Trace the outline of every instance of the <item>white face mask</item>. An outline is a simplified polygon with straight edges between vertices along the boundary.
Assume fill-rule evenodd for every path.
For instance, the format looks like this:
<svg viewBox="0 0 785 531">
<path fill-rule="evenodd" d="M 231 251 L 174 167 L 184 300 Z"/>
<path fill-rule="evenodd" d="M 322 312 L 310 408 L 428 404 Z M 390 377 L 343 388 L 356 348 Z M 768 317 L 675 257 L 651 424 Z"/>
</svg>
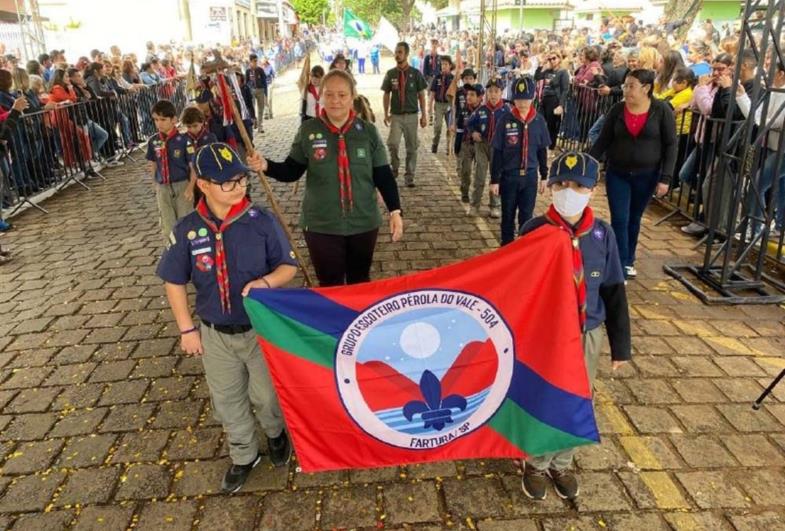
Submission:
<svg viewBox="0 0 785 531">
<path fill-rule="evenodd" d="M 580 193 L 570 188 L 565 188 L 552 193 L 553 199 L 553 204 L 557 212 L 563 217 L 572 217 L 581 214 L 588 204 L 590 199 L 590 194 L 586 194 Z"/>
</svg>

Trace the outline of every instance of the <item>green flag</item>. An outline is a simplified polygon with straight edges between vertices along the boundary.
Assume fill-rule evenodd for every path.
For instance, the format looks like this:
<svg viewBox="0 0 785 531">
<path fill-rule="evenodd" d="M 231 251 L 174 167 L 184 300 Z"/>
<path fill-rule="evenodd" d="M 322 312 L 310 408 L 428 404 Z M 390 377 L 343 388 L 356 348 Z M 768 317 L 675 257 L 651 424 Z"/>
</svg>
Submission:
<svg viewBox="0 0 785 531">
<path fill-rule="evenodd" d="M 371 29 L 367 23 L 355 15 L 348 9 L 344 9 L 343 19 L 344 31 L 344 35 L 347 37 L 354 37 L 362 39 L 370 39 L 372 35 Z"/>
</svg>

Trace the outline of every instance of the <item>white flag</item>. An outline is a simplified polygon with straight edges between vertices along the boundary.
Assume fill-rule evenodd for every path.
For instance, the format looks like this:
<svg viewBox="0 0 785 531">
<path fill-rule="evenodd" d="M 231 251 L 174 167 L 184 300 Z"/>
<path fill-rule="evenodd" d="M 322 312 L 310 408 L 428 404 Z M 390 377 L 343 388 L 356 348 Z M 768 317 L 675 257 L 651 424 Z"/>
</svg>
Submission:
<svg viewBox="0 0 785 531">
<path fill-rule="evenodd" d="M 379 21 L 378 27 L 376 32 L 371 40 L 371 45 L 380 44 L 388 49 L 393 53 L 395 52 L 395 48 L 398 42 L 400 41 L 398 32 L 394 26 L 384 17 L 382 16 Z"/>
</svg>

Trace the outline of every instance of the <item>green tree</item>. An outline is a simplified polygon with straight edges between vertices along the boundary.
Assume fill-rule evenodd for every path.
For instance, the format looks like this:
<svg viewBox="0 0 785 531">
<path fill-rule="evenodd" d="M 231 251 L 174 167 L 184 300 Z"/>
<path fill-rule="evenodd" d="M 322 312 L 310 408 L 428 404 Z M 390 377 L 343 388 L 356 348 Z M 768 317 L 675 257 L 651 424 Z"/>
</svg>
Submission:
<svg viewBox="0 0 785 531">
<path fill-rule="evenodd" d="M 328 0 L 292 0 L 292 4 L 297 14 L 302 22 L 310 24 L 320 24 L 322 21 L 322 14 L 329 11 L 329 4 Z"/>
</svg>

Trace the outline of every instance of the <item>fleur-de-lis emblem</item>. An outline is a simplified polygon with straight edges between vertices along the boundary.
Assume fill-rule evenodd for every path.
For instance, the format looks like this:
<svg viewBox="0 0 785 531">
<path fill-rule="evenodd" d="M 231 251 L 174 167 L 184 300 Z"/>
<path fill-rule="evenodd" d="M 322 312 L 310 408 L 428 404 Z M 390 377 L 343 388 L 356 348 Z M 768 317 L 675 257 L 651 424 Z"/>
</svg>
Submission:
<svg viewBox="0 0 785 531">
<path fill-rule="evenodd" d="M 227 148 L 221 148 L 220 147 L 219 152 L 224 159 L 230 162 L 232 161 L 232 156 L 231 151 Z"/>
<path fill-rule="evenodd" d="M 425 429 L 432 427 L 437 430 L 443 429 L 446 424 L 453 422 L 451 408 L 456 408 L 462 411 L 466 410 L 467 404 L 466 398 L 455 394 L 442 398 L 442 392 L 440 380 L 429 370 L 424 370 L 419 385 L 424 401 L 414 400 L 404 405 L 403 413 L 407 420 L 411 421 L 416 414 L 420 414 L 423 421 Z"/>
</svg>

